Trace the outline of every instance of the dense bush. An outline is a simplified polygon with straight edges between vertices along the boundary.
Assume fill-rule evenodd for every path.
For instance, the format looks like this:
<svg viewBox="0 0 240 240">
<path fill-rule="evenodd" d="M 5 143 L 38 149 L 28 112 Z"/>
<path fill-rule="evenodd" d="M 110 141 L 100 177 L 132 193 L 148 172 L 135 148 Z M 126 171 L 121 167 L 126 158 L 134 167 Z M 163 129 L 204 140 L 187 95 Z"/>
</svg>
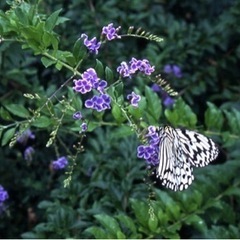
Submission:
<svg viewBox="0 0 240 240">
<path fill-rule="evenodd" d="M 240 234 L 240 179 L 238 173 L 240 169 L 240 96 L 239 85 L 240 43 L 240 5 L 239 1 L 161 1 L 81 1 L 26 1 L 1 1 L 0 21 L 1 87 L 0 132 L 1 136 L 0 167 L 0 238 L 193 238 L 238 238 Z M 151 173 L 143 160 L 137 158 L 137 147 L 143 139 L 145 131 L 149 125 L 162 126 L 166 124 L 188 128 L 210 137 L 219 144 L 220 154 L 208 167 L 194 169 L 195 180 L 187 190 L 174 192 L 151 181 Z M 75 80 L 80 78 L 90 68 L 95 69 L 98 77 L 107 81 L 106 93 L 111 97 L 111 106 L 106 102 L 104 111 L 93 110 L 85 105 L 91 94 L 81 94 L 73 89 Z M 122 61 L 129 62 L 132 58 L 147 59 L 155 68 L 154 74 L 160 74 L 164 80 L 149 74 L 139 74 L 126 78 L 120 77 L 116 69 Z M 101 34 L 102 28 L 110 23 L 122 27 L 117 33 L 122 37 L 110 41 Z M 102 42 L 97 54 L 89 52 L 84 41 L 83 33 Z M 137 108 L 129 104 L 129 96 L 133 91 L 142 97 Z M 83 117 L 76 119 L 80 115 L 73 114 L 80 111 Z"/>
</svg>

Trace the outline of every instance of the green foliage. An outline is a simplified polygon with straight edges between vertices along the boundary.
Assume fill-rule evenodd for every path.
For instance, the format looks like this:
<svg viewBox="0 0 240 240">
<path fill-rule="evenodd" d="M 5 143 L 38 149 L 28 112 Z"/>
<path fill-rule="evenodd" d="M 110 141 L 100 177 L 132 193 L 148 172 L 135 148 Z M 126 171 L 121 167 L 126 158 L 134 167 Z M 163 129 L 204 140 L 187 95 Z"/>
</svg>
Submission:
<svg viewBox="0 0 240 240">
<path fill-rule="evenodd" d="M 197 2 L 184 0 L 180 1 L 102 1 L 25 1 L 0 1 L 0 75 L 1 79 L 0 134 L 1 140 L 0 163 L 0 184 L 10 193 L 4 211 L 1 211 L 0 236 L 4 238 L 104 238 L 108 239 L 173 238 L 239 238 L 240 184 L 239 172 L 240 164 L 240 116 L 239 87 L 240 31 L 238 26 L 240 21 L 240 1 L 219 0 L 217 5 L 214 1 Z M 137 159 L 136 152 L 144 131 L 150 125 L 161 126 L 167 124 L 198 130 L 199 125 L 202 133 L 214 139 L 220 147 L 221 153 L 218 159 L 210 166 L 194 170 L 195 179 L 190 188 L 182 192 L 170 192 L 159 184 L 153 185 L 149 181 L 144 160 Z M 72 89 L 74 80 L 81 78 L 83 72 L 89 68 L 94 68 L 99 78 L 106 80 L 108 84 L 107 92 L 111 97 L 111 109 L 104 112 L 98 112 L 85 108 L 84 103 L 88 96 L 77 93 Z M 116 69 L 123 60 L 127 62 L 133 57 L 140 59 L 148 59 L 155 67 L 154 76 L 144 76 L 140 74 L 128 79 L 119 77 Z M 34 133 L 36 138 L 28 143 L 36 150 L 32 161 L 24 161 L 24 151 L 26 146 L 21 146 L 16 140 L 29 127 Z M 112 22 L 116 26 L 121 25 L 121 38 L 108 41 L 101 35 L 101 28 Z M 88 34 L 90 40 L 94 37 L 102 41 L 98 56 L 89 53 L 80 37 L 82 33 Z M 70 166 L 64 171 L 54 171 L 51 163 L 60 156 L 67 156 Z M 182 71 L 183 77 L 179 78 L 163 71 L 166 64 L 179 65 Z M 153 82 L 160 86 L 175 102 L 170 106 L 164 102 L 164 93 L 152 91 Z M 133 91 L 141 96 L 138 108 L 131 106 L 126 96 Z M 80 110 L 84 119 L 73 121 L 72 114 Z M 80 133 L 82 123 L 87 123 L 88 129 L 86 133 Z"/>
</svg>

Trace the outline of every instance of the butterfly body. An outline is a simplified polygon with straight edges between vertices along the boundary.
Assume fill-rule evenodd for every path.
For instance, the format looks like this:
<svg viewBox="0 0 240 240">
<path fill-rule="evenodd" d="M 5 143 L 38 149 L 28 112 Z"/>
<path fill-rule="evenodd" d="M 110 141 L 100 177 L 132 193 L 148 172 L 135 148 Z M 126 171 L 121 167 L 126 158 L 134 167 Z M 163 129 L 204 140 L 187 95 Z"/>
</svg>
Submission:
<svg viewBox="0 0 240 240">
<path fill-rule="evenodd" d="M 157 169 L 157 177 L 161 180 L 163 185 L 175 191 L 187 189 L 194 179 L 192 172 L 194 167 L 203 167 L 207 165 L 212 161 L 218 157 L 219 150 L 216 144 L 209 138 L 203 135 L 196 132 L 185 129 L 177 128 L 173 128 L 168 126 L 158 128 L 158 132 L 160 140 L 159 143 L 159 149 L 158 153 L 159 165 Z"/>
</svg>

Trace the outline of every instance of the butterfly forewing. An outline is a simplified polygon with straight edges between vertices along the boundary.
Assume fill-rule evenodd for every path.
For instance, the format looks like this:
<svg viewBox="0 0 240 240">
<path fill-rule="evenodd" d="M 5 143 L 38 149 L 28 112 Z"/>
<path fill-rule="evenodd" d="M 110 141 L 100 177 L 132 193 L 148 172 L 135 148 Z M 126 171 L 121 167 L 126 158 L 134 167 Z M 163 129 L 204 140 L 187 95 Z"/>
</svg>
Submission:
<svg viewBox="0 0 240 240">
<path fill-rule="evenodd" d="M 159 165 L 157 171 L 157 176 L 162 180 L 162 184 L 167 187 L 175 191 L 187 189 L 192 182 L 194 178 L 192 171 L 192 166 L 198 167 L 202 167 L 207 165 L 217 157 L 219 151 L 215 143 L 211 139 L 206 137 L 201 134 L 188 130 L 179 128 L 175 129 L 169 126 L 159 128 L 159 135 L 160 139 L 159 146 Z"/>
</svg>

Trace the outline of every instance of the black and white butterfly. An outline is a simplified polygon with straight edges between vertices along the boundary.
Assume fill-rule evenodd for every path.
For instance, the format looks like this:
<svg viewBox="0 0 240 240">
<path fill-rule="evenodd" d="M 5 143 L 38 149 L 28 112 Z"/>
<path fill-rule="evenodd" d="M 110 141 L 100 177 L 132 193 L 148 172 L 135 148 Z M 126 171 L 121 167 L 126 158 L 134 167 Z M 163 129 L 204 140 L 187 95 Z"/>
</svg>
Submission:
<svg viewBox="0 0 240 240">
<path fill-rule="evenodd" d="M 175 191 L 187 189 L 192 182 L 194 178 L 193 173 L 193 167 L 203 167 L 207 165 L 212 161 L 216 159 L 219 153 L 219 150 L 217 146 L 211 139 L 200 134 L 196 132 L 180 128 L 173 128 L 168 126 L 158 128 L 158 133 L 160 138 L 159 145 L 158 157 L 159 161 L 159 165 L 156 170 L 157 178 L 159 178 L 164 186 Z"/>
</svg>

